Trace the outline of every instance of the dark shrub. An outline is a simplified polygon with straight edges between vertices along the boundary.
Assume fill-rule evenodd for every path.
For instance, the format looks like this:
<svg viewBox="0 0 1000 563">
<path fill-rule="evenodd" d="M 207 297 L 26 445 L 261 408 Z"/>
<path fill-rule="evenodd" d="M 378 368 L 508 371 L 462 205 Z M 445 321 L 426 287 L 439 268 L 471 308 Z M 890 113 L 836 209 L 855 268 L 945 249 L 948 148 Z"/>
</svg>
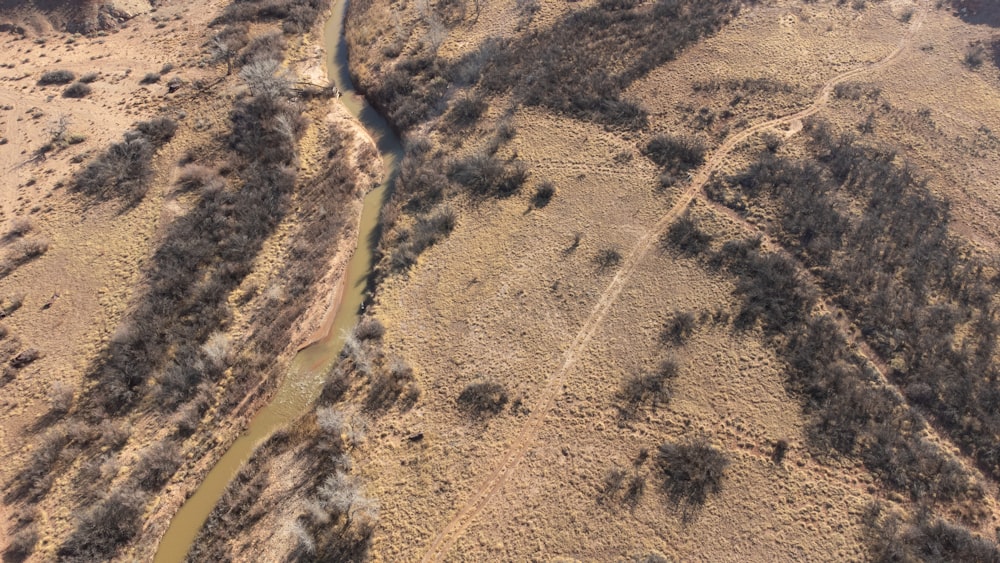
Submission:
<svg viewBox="0 0 1000 563">
<path fill-rule="evenodd" d="M 665 323 L 660 336 L 662 341 L 680 345 L 687 341 L 693 333 L 696 326 L 696 320 L 693 313 L 685 311 L 678 311 L 671 314 Z"/>
<path fill-rule="evenodd" d="M 472 383 L 466 386 L 457 399 L 460 408 L 472 416 L 480 417 L 486 415 L 495 415 L 500 413 L 508 401 L 508 394 L 506 389 L 502 384 L 492 381 L 482 381 Z"/>
<path fill-rule="evenodd" d="M 359 322 L 355 328 L 355 336 L 360 340 L 375 340 L 379 339 L 383 336 L 385 329 L 381 322 L 373 317 L 365 317 L 359 321 Z"/>
<path fill-rule="evenodd" d="M 132 539 L 140 531 L 145 500 L 141 493 L 128 489 L 118 489 L 110 494 L 103 500 L 83 514 L 76 527 L 56 553 L 62 557 L 84 560 L 109 560 L 117 554 L 120 547 Z"/>
<path fill-rule="evenodd" d="M 619 251 L 614 248 L 607 248 L 598 252 L 594 259 L 595 262 L 601 272 L 617 267 L 620 264 L 622 257 Z"/>
<path fill-rule="evenodd" d="M 88 84 L 81 82 L 75 82 L 69 86 L 63 91 L 62 96 L 69 98 L 82 98 L 87 96 L 92 92 L 92 88 Z"/>
<path fill-rule="evenodd" d="M 697 139 L 677 137 L 671 135 L 661 134 L 653 138 L 647 145 L 643 152 L 652 161 L 671 173 L 680 174 L 697 167 L 704 163 L 706 148 Z"/>
<path fill-rule="evenodd" d="M 76 75 L 72 72 L 67 70 L 57 70 L 43 73 L 37 83 L 39 86 L 54 85 L 61 85 L 68 84 L 74 80 Z"/>
<path fill-rule="evenodd" d="M 661 246 L 665 247 L 672 246 L 678 249 L 683 253 L 689 255 L 701 254 L 709 248 L 712 238 L 709 234 L 703 231 L 695 220 L 686 214 L 671 225 L 667 232 L 661 239 Z"/>
<path fill-rule="evenodd" d="M 679 370 L 677 363 L 672 360 L 664 360 L 655 371 L 633 375 L 625 381 L 622 390 L 622 395 L 627 403 L 625 410 L 626 414 L 632 413 L 642 404 L 649 401 L 654 408 L 665 403 L 669 402 L 672 395 L 671 383 L 677 377 Z"/>
<path fill-rule="evenodd" d="M 671 500 L 678 504 L 696 507 L 704 504 L 709 494 L 715 494 L 721 491 L 725 470 L 729 463 L 725 454 L 708 443 L 707 438 L 702 436 L 675 443 L 665 443 L 659 447 L 657 461 L 665 479 L 664 488 Z"/>
<path fill-rule="evenodd" d="M 161 78 L 160 74 L 154 72 L 150 72 L 145 75 L 141 80 L 140 78 L 139 84 L 146 85 L 153 84 L 159 82 Z"/>
<path fill-rule="evenodd" d="M 454 102 L 451 108 L 445 117 L 452 125 L 458 128 L 466 128 L 476 123 L 489 106 L 480 95 L 468 94 L 457 98 Z"/>
<path fill-rule="evenodd" d="M 547 181 L 541 183 L 537 188 L 532 200 L 533 205 L 537 208 L 545 207 L 551 200 L 555 194 L 555 185 Z"/>
<path fill-rule="evenodd" d="M 94 83 L 101 75 L 97 72 L 88 72 L 80 77 L 79 82 L 86 84 Z"/>
<path fill-rule="evenodd" d="M 469 189 L 473 195 L 483 197 L 487 196 L 502 197 L 511 196 L 519 190 L 527 179 L 528 175 L 526 167 L 520 162 L 505 162 L 493 156 L 482 154 L 477 154 L 452 163 L 449 172 L 449 179 Z"/>
<path fill-rule="evenodd" d="M 176 471 L 182 461 L 177 444 L 172 441 L 165 440 L 156 443 L 145 450 L 140 458 L 132 475 L 132 481 L 141 489 L 147 491 L 155 491 L 160 489 Z"/>
<path fill-rule="evenodd" d="M 173 138 L 178 126 L 176 121 L 167 117 L 159 117 L 146 121 L 140 122 L 136 125 L 136 129 L 150 141 L 157 148 Z"/>
<path fill-rule="evenodd" d="M 3 553 L 3 559 L 4 563 L 20 563 L 24 561 L 32 554 L 39 539 L 39 535 L 37 529 L 33 523 L 13 534 L 9 543 Z"/>
</svg>

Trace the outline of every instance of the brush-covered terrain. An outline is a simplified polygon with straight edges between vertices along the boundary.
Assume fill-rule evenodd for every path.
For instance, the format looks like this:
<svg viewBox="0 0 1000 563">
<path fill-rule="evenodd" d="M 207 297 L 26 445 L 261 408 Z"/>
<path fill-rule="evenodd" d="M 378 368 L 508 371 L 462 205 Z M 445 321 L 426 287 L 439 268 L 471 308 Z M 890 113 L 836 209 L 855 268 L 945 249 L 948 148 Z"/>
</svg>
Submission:
<svg viewBox="0 0 1000 563">
<path fill-rule="evenodd" d="M 405 153 L 381 213 L 368 303 L 309 411 L 262 443 L 230 483 L 187 555 L 190 561 L 672 561 L 1000 561 L 1000 318 L 1000 6 L 985 0 L 583 0 L 575 2 L 468 0 L 353 0 L 347 8 L 345 37 L 354 84 L 400 135 Z M 313 77 L 319 33 L 331 7 L 308 0 L 250 0 L 219 4 L 209 16 L 176 0 L 109 32 L 39 39 L 15 28 L 1 46 L 26 62 L 0 69 L 1 128 L 0 161 L 17 181 L 4 189 L 3 292 L 6 361 L 3 452 L 18 462 L 4 468 L 7 558 L 57 559 L 149 558 L 176 508 L 262 403 L 311 329 L 354 232 L 358 198 L 378 177 L 377 155 L 367 138 Z M 84 81 L 79 51 L 126 39 L 135 27 L 154 38 L 170 29 L 179 57 Z M 108 115 L 84 129 L 72 109 L 88 102 Z M 106 54 L 108 69 L 126 59 L 118 47 Z M 44 124 L 62 111 L 61 130 Z"/>
</svg>

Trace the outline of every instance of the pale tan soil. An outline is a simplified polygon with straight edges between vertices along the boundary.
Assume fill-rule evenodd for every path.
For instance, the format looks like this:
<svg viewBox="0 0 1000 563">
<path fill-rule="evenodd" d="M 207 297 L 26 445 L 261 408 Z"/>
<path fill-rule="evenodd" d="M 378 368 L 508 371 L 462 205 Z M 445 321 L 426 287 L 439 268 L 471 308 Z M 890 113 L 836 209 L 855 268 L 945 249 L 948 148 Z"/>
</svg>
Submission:
<svg viewBox="0 0 1000 563">
<path fill-rule="evenodd" d="M 840 461 L 811 459 L 802 445 L 805 420 L 798 402 L 783 389 L 783 367 L 756 335 L 702 327 L 692 343 L 672 353 L 682 361 L 682 374 L 673 402 L 645 418 L 619 428 L 615 394 L 625 376 L 651 366 L 667 354 L 654 339 L 669 311 L 729 308 L 731 286 L 688 261 L 651 250 L 658 236 L 698 195 L 712 168 L 734 170 L 751 155 L 736 132 L 752 125 L 792 138 L 809 114 L 834 119 L 847 103 L 832 98 L 833 80 L 871 82 L 884 89 L 894 105 L 915 113 L 927 100 L 910 92 L 926 82 L 914 69 L 924 41 L 974 30 L 945 11 L 916 12 L 908 25 L 899 15 L 922 4 L 905 1 L 872 5 L 860 12 L 830 3 L 777 2 L 749 10 L 725 28 L 633 85 L 626 94 L 650 109 L 651 130 L 694 135 L 687 106 L 725 108 L 729 95 L 692 94 L 692 85 L 710 79 L 772 78 L 796 86 L 792 93 L 754 99 L 732 117 L 728 140 L 688 185 L 657 195 L 657 171 L 639 152 L 643 137 L 615 134 L 535 108 L 519 108 L 513 118 L 518 135 L 500 156 L 517 155 L 531 170 L 531 184 L 551 179 L 557 195 L 544 209 L 530 209 L 528 195 L 465 207 L 451 237 L 426 251 L 411 272 L 382 282 L 374 315 L 386 325 L 386 345 L 413 363 L 424 394 L 414 410 L 377 420 L 358 467 L 381 506 L 380 526 L 372 544 L 375 560 L 610 559 L 659 551 L 681 560 L 856 560 L 864 557 L 860 536 L 860 510 L 881 494 L 865 468 Z M 629 468 L 640 447 L 648 447 L 702 430 L 733 459 L 722 495 L 710 499 L 697 519 L 685 526 L 658 489 L 660 480 L 650 475 L 645 496 L 634 511 L 597 505 L 603 475 L 614 467 Z M 468 420 L 456 409 L 455 398 L 468 383 L 484 377 L 502 381 L 525 408 L 482 423 Z M 486 22 L 454 27 L 439 51 L 450 55 L 471 51 L 482 37 L 511 29 L 511 21 Z M 591 258 L 605 247 L 617 247 L 623 254 L 622 277 L 597 272 Z M 942 79 L 932 86 L 946 92 L 961 60 L 954 50 L 934 64 Z M 780 469 L 769 460 L 771 444 L 781 437 L 791 440 L 792 452 Z M 380 72 L 378 48 L 360 50 L 356 73 Z M 964 104 L 996 99 L 997 91 L 974 85 Z M 970 79 L 993 85 L 995 70 L 985 68 Z M 441 144 L 475 150 L 475 137 L 457 144 L 439 135 Z M 577 231 L 584 234 L 579 250 L 564 254 Z M 490 121 L 501 112 L 503 101 L 491 100 Z M 409 9 L 395 20 L 414 23 L 418 16 Z M 983 112 L 961 115 L 973 127 Z M 417 431 L 426 437 L 417 445 L 405 439 Z M 726 137 L 721 128 L 707 132 L 706 139 Z M 358 42 L 376 33 L 366 26 Z"/>
</svg>

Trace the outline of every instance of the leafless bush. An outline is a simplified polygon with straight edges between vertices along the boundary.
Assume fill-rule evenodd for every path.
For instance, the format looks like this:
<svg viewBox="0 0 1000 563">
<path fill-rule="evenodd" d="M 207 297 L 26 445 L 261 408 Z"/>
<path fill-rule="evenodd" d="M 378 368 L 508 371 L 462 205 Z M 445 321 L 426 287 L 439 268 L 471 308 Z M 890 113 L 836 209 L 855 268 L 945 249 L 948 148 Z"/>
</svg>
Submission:
<svg viewBox="0 0 1000 563">
<path fill-rule="evenodd" d="M 660 336 L 662 341 L 680 345 L 686 342 L 692 335 L 696 326 L 696 320 L 693 313 L 685 311 L 675 311 L 669 317 L 665 323 Z"/>
<path fill-rule="evenodd" d="M 31 220 L 27 218 L 19 217 L 13 220 L 9 229 L 5 236 L 6 239 L 11 240 L 23 237 L 33 230 L 34 226 Z"/>
<path fill-rule="evenodd" d="M 30 524 L 19 530 L 11 536 L 10 541 L 3 553 L 3 557 L 4 563 L 20 563 L 24 561 L 33 553 L 40 536 L 34 524 Z"/>
<path fill-rule="evenodd" d="M 673 443 L 665 443 L 659 447 L 657 461 L 664 477 L 664 488 L 671 501 L 688 508 L 695 508 L 704 504 L 710 494 L 716 494 L 721 491 L 725 470 L 729 463 L 726 455 L 721 451 L 711 446 L 706 437 L 700 436 Z"/>
<path fill-rule="evenodd" d="M 359 340 L 379 340 L 383 335 L 385 330 L 380 321 L 373 317 L 367 316 L 360 320 L 355 328 L 354 333 L 355 337 Z"/>
<path fill-rule="evenodd" d="M 554 196 L 556 192 L 554 184 L 548 181 L 545 181 L 539 184 L 532 199 L 532 204 L 537 208 L 545 207 L 551 200 Z"/>
<path fill-rule="evenodd" d="M 672 360 L 664 360 L 656 369 L 650 372 L 635 374 L 626 380 L 622 389 L 622 395 L 627 403 L 626 412 L 633 412 L 643 403 L 650 402 L 654 408 L 670 401 L 672 394 L 671 383 L 678 376 L 679 368 L 676 362 Z"/>
<path fill-rule="evenodd" d="M 705 146 L 698 139 L 681 137 L 664 134 L 660 134 L 654 137 L 646 146 L 644 153 L 652 161 L 672 174 L 678 175 L 703 164 L 706 152 Z"/>
<path fill-rule="evenodd" d="M 187 164 L 179 172 L 177 185 L 180 192 L 189 192 L 204 189 L 218 189 L 222 187 L 223 181 L 216 170 L 200 164 Z"/>
<path fill-rule="evenodd" d="M 598 266 L 599 270 L 602 272 L 615 268 L 620 264 L 622 257 L 619 251 L 615 248 L 605 248 L 598 252 L 598 254 L 594 257 L 594 261 Z"/>
<path fill-rule="evenodd" d="M 80 560 L 107 560 L 113 558 L 118 552 L 120 547 L 132 539 L 140 531 L 145 498 L 142 493 L 128 488 L 119 488 L 83 514 L 72 533 L 57 551 L 58 556 Z"/>
<path fill-rule="evenodd" d="M 661 246 L 665 248 L 673 247 L 678 249 L 684 254 L 692 256 L 700 254 L 709 249 L 713 237 L 700 228 L 700 224 L 688 214 L 686 214 L 674 222 L 660 240 Z"/>
<path fill-rule="evenodd" d="M 141 455 L 137 464 L 131 476 L 131 481 L 139 488 L 146 491 L 155 491 L 160 489 L 176 471 L 181 463 L 179 448 L 175 442 L 170 440 L 162 440 L 145 449 Z"/>
<path fill-rule="evenodd" d="M 450 179 L 467 188 L 474 196 L 483 197 L 489 196 L 498 197 L 508 197 L 519 191 L 527 179 L 528 175 L 527 168 L 520 162 L 505 162 L 496 157 L 483 154 L 476 154 L 451 163 L 448 174 Z"/>
<path fill-rule="evenodd" d="M 140 79 L 139 84 L 144 85 L 154 84 L 160 81 L 161 75 L 154 72 L 150 72 L 146 74 Z"/>
<path fill-rule="evenodd" d="M 367 408 L 371 410 L 387 409 L 397 402 L 402 396 L 412 394 L 412 389 L 417 388 L 412 368 L 399 358 L 395 358 L 387 369 L 375 374 L 370 383 L 370 387 L 365 403 Z"/>
<path fill-rule="evenodd" d="M 68 70 L 56 70 L 54 71 L 49 71 L 42 74 L 37 83 L 39 86 L 56 85 L 61 85 L 68 84 L 75 79 L 75 74 Z"/>
<path fill-rule="evenodd" d="M 93 89 L 90 85 L 82 82 L 75 82 L 64 89 L 62 96 L 68 98 L 83 98 L 91 94 Z"/>
<path fill-rule="evenodd" d="M 470 415 L 477 417 L 499 414 L 509 401 L 508 393 L 505 386 L 495 381 L 486 380 L 471 383 L 464 388 L 457 400 L 460 408 Z"/>
<path fill-rule="evenodd" d="M 50 409 L 52 413 L 60 416 L 66 414 L 72 406 L 75 392 L 75 388 L 70 384 L 63 382 L 57 382 L 52 385 L 50 392 Z"/>
</svg>

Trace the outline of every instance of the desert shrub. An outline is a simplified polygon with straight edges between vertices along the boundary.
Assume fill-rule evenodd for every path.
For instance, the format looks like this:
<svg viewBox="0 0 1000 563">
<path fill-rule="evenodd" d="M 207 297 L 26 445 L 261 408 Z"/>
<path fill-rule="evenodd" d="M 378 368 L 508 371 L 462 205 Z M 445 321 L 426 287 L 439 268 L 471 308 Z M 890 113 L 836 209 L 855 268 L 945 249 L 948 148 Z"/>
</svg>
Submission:
<svg viewBox="0 0 1000 563">
<path fill-rule="evenodd" d="M 136 124 L 136 130 L 144 136 L 157 148 L 169 141 L 175 135 L 178 125 L 176 121 L 167 117 L 158 117 L 147 121 L 143 121 Z"/>
<path fill-rule="evenodd" d="M 35 525 L 31 524 L 20 529 L 11 536 L 8 544 L 3 552 L 3 557 L 4 563 L 20 563 L 26 560 L 33 553 L 40 536 Z"/>
<path fill-rule="evenodd" d="M 4 237 L 6 240 L 11 240 L 23 237 L 33 230 L 34 226 L 31 220 L 27 218 L 19 217 L 12 220 L 11 225 Z"/>
<path fill-rule="evenodd" d="M 445 238 L 454 230 L 457 220 L 455 212 L 449 207 L 443 207 L 425 215 L 418 217 L 411 231 L 403 231 L 403 241 L 393 250 L 391 261 L 393 269 L 401 271 L 409 268 L 417 262 L 417 257 L 427 249 Z"/>
<path fill-rule="evenodd" d="M 958 525 L 921 513 L 907 520 L 899 514 L 889 510 L 877 500 L 867 508 L 862 516 L 863 530 L 862 539 L 870 560 L 876 562 L 907 561 L 953 561 L 990 562 L 1000 560 L 1000 549 L 995 542 L 977 535 Z"/>
<path fill-rule="evenodd" d="M 621 263 L 622 257 L 619 251 L 615 248 L 606 248 L 599 251 L 594 257 L 594 261 L 597 265 L 599 270 L 602 272 L 615 268 Z"/>
<path fill-rule="evenodd" d="M 153 72 L 149 72 L 140 79 L 139 84 L 144 85 L 148 85 L 157 83 L 161 80 L 161 75 L 157 73 Z"/>
<path fill-rule="evenodd" d="M 11 246 L 6 256 L 0 262 L 0 277 L 8 275 L 18 267 L 31 261 L 45 254 L 49 248 L 49 243 L 47 239 L 40 237 L 19 240 Z"/>
<path fill-rule="evenodd" d="M 627 404 L 625 409 L 627 413 L 632 413 L 642 404 L 648 402 L 654 407 L 668 403 L 672 395 L 671 384 L 678 374 L 679 370 L 677 363 L 672 360 L 663 360 L 656 369 L 649 372 L 639 373 L 630 377 L 624 382 L 621 393 Z"/>
<path fill-rule="evenodd" d="M 469 415 L 476 417 L 499 414 L 508 402 L 509 398 L 506 388 L 501 384 L 494 381 L 487 380 L 469 383 L 459 395 L 457 399 L 460 408 Z"/>
<path fill-rule="evenodd" d="M 445 119 L 456 128 L 465 128 L 470 126 L 477 122 L 481 116 L 487 109 L 488 105 L 482 96 L 474 94 L 469 94 L 459 97 L 454 101 L 451 108 L 446 115 Z"/>
<path fill-rule="evenodd" d="M 375 340 L 379 339 L 383 336 L 385 329 L 381 322 L 373 317 L 365 317 L 356 325 L 354 332 L 356 337 L 360 340 Z"/>
<path fill-rule="evenodd" d="M 72 385 L 62 382 L 57 382 L 52 385 L 49 393 L 50 407 L 50 412 L 60 416 L 67 414 L 72 406 L 75 393 L 75 389 Z"/>
<path fill-rule="evenodd" d="M 244 67 L 257 61 L 279 61 L 283 58 L 283 54 L 286 44 L 283 36 L 278 33 L 259 35 L 250 40 L 240 52 L 236 60 L 239 66 Z"/>
<path fill-rule="evenodd" d="M 205 188 L 214 189 L 220 189 L 223 185 L 223 181 L 216 170 L 199 164 L 187 164 L 181 170 L 178 176 L 177 186 L 179 191 L 184 192 L 191 192 Z"/>
<path fill-rule="evenodd" d="M 527 179 L 528 175 L 527 169 L 520 161 L 506 162 L 494 156 L 482 154 L 477 154 L 455 161 L 450 165 L 448 173 L 449 179 L 467 188 L 476 197 L 508 197 L 518 192 Z"/>
<path fill-rule="evenodd" d="M 151 162 L 156 149 L 172 138 L 177 128 L 176 122 L 169 118 L 162 117 L 148 121 L 137 123 L 137 129 L 126 133 L 122 142 L 111 145 L 107 151 L 97 157 L 75 178 L 73 186 L 76 190 L 101 199 L 119 198 L 134 204 L 145 195 L 152 172 Z"/>
<path fill-rule="evenodd" d="M 688 311 L 676 311 L 671 313 L 665 322 L 660 335 L 661 341 L 679 345 L 685 343 L 693 334 L 696 327 L 696 320 L 694 314 Z"/>
<path fill-rule="evenodd" d="M 702 143 L 696 139 L 663 134 L 659 134 L 649 141 L 643 152 L 646 156 L 660 167 L 673 174 L 681 174 L 704 163 L 706 149 Z"/>
<path fill-rule="evenodd" d="M 135 536 L 141 528 L 143 508 L 145 501 L 143 494 L 127 488 L 119 488 L 84 513 L 79 520 L 75 528 L 57 552 L 60 557 L 82 560 L 107 560 L 116 555 L 121 547 Z"/>
<path fill-rule="evenodd" d="M 977 42 L 967 48 L 962 61 L 971 69 L 977 69 L 981 67 L 986 57 L 986 50 L 982 44 Z"/>
<path fill-rule="evenodd" d="M 92 94 L 92 87 L 85 83 L 81 82 L 75 82 L 63 90 L 62 96 L 69 98 L 82 98 Z"/>
<path fill-rule="evenodd" d="M 774 463 L 780 465 L 784 459 L 788 451 L 790 446 L 788 441 L 784 439 L 780 439 L 775 442 L 771 457 Z"/>
<path fill-rule="evenodd" d="M 546 181 L 539 184 L 533 197 L 532 198 L 532 204 L 537 208 L 545 207 L 555 195 L 555 187 L 553 183 L 548 181 Z"/>
<path fill-rule="evenodd" d="M 145 449 L 141 455 L 131 476 L 131 481 L 139 488 L 146 491 L 158 491 L 176 471 L 181 462 L 179 448 L 175 442 L 168 440 L 163 440 L 152 445 Z"/>
<path fill-rule="evenodd" d="M 874 85 L 857 82 L 849 81 L 838 83 L 834 88 L 834 95 L 838 98 L 856 101 L 864 97 L 873 100 L 879 97 L 881 90 Z"/>
<path fill-rule="evenodd" d="M 79 78 L 79 82 L 85 84 L 89 84 L 97 81 L 101 74 L 97 72 L 89 72 L 84 74 Z"/>
<path fill-rule="evenodd" d="M 368 409 L 373 410 L 387 409 L 397 402 L 401 397 L 418 395 L 414 374 L 412 368 L 399 358 L 391 362 L 387 369 L 379 372 L 372 378 L 365 404 Z"/>
<path fill-rule="evenodd" d="M 49 71 L 42 74 L 37 83 L 39 86 L 56 85 L 63 85 L 68 84 L 74 80 L 76 76 L 73 72 L 66 70 L 57 70 L 53 71 Z"/>
<path fill-rule="evenodd" d="M 688 255 L 698 255 L 709 249 L 713 237 L 701 229 L 699 223 L 686 213 L 672 224 L 665 235 L 661 239 L 661 246 L 665 248 L 673 247 Z"/>
<path fill-rule="evenodd" d="M 725 470 L 729 463 L 727 456 L 720 450 L 710 445 L 706 437 L 696 437 L 673 443 L 665 443 L 658 448 L 657 463 L 664 478 L 664 489 L 672 502 L 687 507 L 698 507 L 705 503 L 709 494 L 716 494 L 721 491 Z"/>
</svg>

